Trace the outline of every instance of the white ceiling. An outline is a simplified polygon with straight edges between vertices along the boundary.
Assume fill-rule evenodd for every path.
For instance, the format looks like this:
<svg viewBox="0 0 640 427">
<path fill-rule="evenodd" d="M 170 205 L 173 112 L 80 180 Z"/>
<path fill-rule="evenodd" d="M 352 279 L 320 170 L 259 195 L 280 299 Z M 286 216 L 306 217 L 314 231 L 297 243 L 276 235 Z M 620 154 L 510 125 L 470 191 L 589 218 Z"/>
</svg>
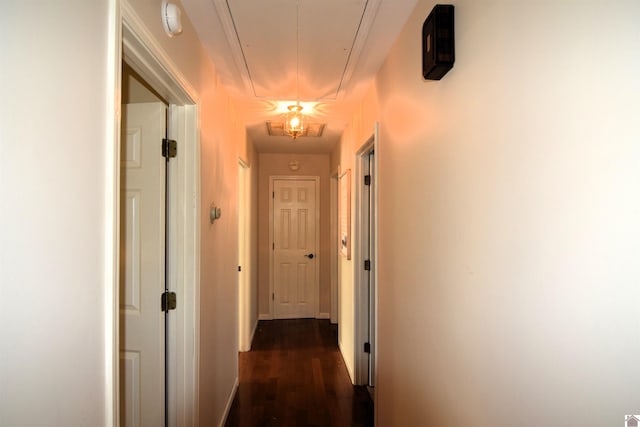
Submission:
<svg viewBox="0 0 640 427">
<path fill-rule="evenodd" d="M 259 152 L 325 153 L 331 151 L 344 129 L 354 107 L 380 66 L 415 5 L 416 0 L 183 0 L 184 9 L 216 66 L 222 82 L 239 101 L 249 135 Z M 295 141 L 289 137 L 267 135 L 266 121 L 281 121 L 287 106 L 295 103 L 299 99 L 310 122 L 327 124 L 322 137 L 300 137 Z"/>
</svg>

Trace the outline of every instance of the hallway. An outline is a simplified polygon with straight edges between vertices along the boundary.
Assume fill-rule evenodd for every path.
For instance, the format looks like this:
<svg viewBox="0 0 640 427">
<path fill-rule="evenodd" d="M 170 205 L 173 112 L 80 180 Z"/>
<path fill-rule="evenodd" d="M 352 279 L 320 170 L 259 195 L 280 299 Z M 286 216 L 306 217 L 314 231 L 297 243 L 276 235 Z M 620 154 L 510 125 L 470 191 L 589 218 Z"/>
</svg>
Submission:
<svg viewBox="0 0 640 427">
<path fill-rule="evenodd" d="M 348 379 L 364 376 L 366 333 L 360 310 L 367 298 L 362 276 L 376 273 L 374 302 L 375 422 L 377 426 L 617 426 L 640 413 L 640 24 L 640 0 L 540 1 L 455 0 L 455 66 L 440 80 L 424 79 L 424 60 L 438 50 L 425 23 L 437 3 L 433 0 L 314 1 L 310 0 L 62 0 L 58 1 L 10 1 L 2 16 L 2 107 L 0 177 L 1 183 L 0 291 L 12 299 L 1 311 L 0 426 L 155 426 L 156 411 L 175 426 L 274 425 L 366 425 L 366 392 L 350 385 Z M 336 331 L 327 321 L 257 321 L 275 318 L 274 240 L 269 227 L 274 197 L 268 185 L 282 176 L 319 177 L 319 250 L 311 252 L 319 277 L 311 318 L 339 320 L 338 336 L 343 360 L 336 348 Z M 127 190 L 121 174 L 123 160 L 135 169 L 150 157 L 141 152 L 142 127 L 123 127 L 124 61 L 171 107 L 153 156 L 162 162 L 161 139 L 175 140 L 178 148 L 167 175 L 170 208 L 153 237 L 168 238 L 159 280 L 143 281 L 138 269 L 121 269 L 128 259 L 147 266 L 149 256 L 163 257 L 161 245 L 141 246 L 143 229 L 162 220 L 148 221 L 140 203 L 125 204 L 141 194 L 137 187 Z M 172 342 L 153 354 L 169 356 L 147 376 L 142 353 L 126 343 L 122 319 L 146 312 L 149 300 L 157 332 L 141 331 L 140 340 L 168 336 Z M 367 259 L 361 219 L 365 182 L 374 183 L 375 263 Z M 285 132 L 286 117 L 300 106 L 307 126 L 323 134 L 293 138 Z M 148 411 L 122 401 L 124 395 L 147 400 L 152 386 L 166 395 Z M 373 178 L 366 178 L 361 161 L 371 138 L 377 144 Z M 160 303 L 165 290 L 176 293 L 176 309 L 164 314 Z M 182 17 L 180 36 L 167 32 L 169 12 Z M 333 58 L 348 63 L 335 68 L 338 85 L 324 84 Z M 259 326 L 252 353 L 237 352 L 255 326 Z M 239 263 L 240 240 L 249 244 L 250 258 Z M 240 234 L 241 201 L 245 208 L 248 232 Z M 154 287 L 157 294 L 143 300 L 142 286 Z M 239 185 L 239 168 L 244 168 L 247 186 Z M 144 96 L 139 103 L 157 102 Z"/>
<path fill-rule="evenodd" d="M 330 324 L 328 320 L 305 319 L 260 321 L 253 342 L 251 351 L 239 354 L 239 387 L 226 423 L 226 427 L 247 426 L 373 426 L 373 404 L 365 388 L 352 386 L 337 345 L 337 326 Z"/>
</svg>

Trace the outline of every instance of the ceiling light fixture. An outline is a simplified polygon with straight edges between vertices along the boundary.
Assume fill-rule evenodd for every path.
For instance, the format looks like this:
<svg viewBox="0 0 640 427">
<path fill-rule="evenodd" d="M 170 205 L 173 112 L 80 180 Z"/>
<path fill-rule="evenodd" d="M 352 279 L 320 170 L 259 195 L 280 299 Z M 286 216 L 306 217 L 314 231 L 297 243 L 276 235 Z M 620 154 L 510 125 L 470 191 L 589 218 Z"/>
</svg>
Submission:
<svg viewBox="0 0 640 427">
<path fill-rule="evenodd" d="M 284 126 L 285 132 L 289 134 L 294 140 L 304 132 L 304 117 L 301 112 L 303 108 L 300 104 L 299 93 L 299 1 L 296 1 L 296 97 L 297 101 L 295 105 L 288 106 L 289 111 L 285 116 L 285 121 Z"/>
<path fill-rule="evenodd" d="M 288 106 L 289 111 L 285 117 L 285 132 L 295 139 L 299 136 L 304 133 L 304 117 L 301 112 L 303 107 L 298 104 Z"/>
</svg>

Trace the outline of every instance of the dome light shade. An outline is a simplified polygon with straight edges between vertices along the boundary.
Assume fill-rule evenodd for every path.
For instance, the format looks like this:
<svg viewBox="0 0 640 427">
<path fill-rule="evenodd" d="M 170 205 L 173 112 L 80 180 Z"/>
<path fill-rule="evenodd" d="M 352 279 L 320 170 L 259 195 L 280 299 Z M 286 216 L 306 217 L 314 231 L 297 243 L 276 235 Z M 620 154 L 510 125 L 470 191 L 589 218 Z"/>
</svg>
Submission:
<svg viewBox="0 0 640 427">
<path fill-rule="evenodd" d="M 169 2 L 169 0 L 163 0 L 161 7 L 161 13 L 162 23 L 166 33 L 169 37 L 173 37 L 182 33 L 181 12 L 180 8 L 175 4 Z"/>
</svg>

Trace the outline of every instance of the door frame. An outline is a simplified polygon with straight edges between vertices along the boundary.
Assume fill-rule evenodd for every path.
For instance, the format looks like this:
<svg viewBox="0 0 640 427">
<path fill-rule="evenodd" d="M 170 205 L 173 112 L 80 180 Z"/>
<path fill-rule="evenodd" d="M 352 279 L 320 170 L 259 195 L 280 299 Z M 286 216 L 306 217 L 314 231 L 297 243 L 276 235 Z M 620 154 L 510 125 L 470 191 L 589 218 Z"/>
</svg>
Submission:
<svg viewBox="0 0 640 427">
<path fill-rule="evenodd" d="M 246 191 L 249 187 L 250 173 L 250 167 L 243 159 L 239 158 L 238 163 L 239 178 L 238 183 L 239 194 L 238 201 L 238 234 L 239 238 L 238 247 L 239 251 L 238 256 L 239 280 L 238 287 L 238 350 L 241 352 L 249 351 L 251 346 L 252 330 L 251 320 L 250 285 L 251 266 L 250 255 L 250 192 Z"/>
<path fill-rule="evenodd" d="M 127 0 L 122 0 L 120 11 L 121 31 L 117 38 L 116 48 L 120 62 L 124 61 L 170 103 L 168 120 L 169 138 L 179 141 L 179 155 L 171 161 L 173 168 L 167 190 L 173 196 L 169 211 L 170 218 L 174 218 L 169 229 L 169 245 L 174 248 L 175 255 L 169 259 L 169 289 L 178 292 L 178 308 L 169 323 L 169 338 L 170 346 L 169 363 L 176 369 L 170 374 L 169 403 L 169 425 L 188 426 L 198 425 L 199 308 L 200 274 L 200 162 L 199 120 L 200 103 L 197 93 L 156 41 Z M 116 282 L 112 315 L 115 322 L 115 340 L 111 357 L 115 373 L 114 407 L 116 407 L 114 425 L 118 423 L 120 410 L 119 369 L 119 298 Z M 115 177 L 117 194 L 116 209 L 120 212 L 119 199 L 120 185 L 118 173 Z M 119 170 L 120 136 L 116 140 L 116 165 Z M 118 243 L 120 230 L 119 215 L 117 220 L 113 239 Z M 120 114 L 116 114 L 116 130 L 121 128 Z M 117 83 L 115 96 L 119 99 L 121 81 Z M 115 263 L 115 278 L 119 277 L 117 261 Z"/>
<path fill-rule="evenodd" d="M 315 205 L 316 209 L 315 216 L 316 220 L 315 229 L 315 242 L 316 246 L 314 252 L 316 255 L 316 260 L 315 279 L 313 292 L 315 297 L 313 310 L 315 318 L 319 318 L 319 288 L 320 260 L 321 258 L 319 249 L 320 241 L 320 176 L 279 176 L 275 175 L 269 177 L 269 193 L 274 194 L 274 181 L 282 180 L 287 181 L 314 181 L 315 185 Z M 274 197 L 269 197 L 269 243 L 274 243 Z M 274 249 L 269 250 L 269 293 L 273 296 L 275 291 L 274 286 Z M 270 319 L 275 319 L 275 308 L 274 299 L 272 296 L 269 300 L 269 313 Z"/>
<path fill-rule="evenodd" d="M 363 205 L 363 201 L 365 167 L 364 163 L 369 161 L 366 157 L 372 152 L 379 153 L 378 123 L 376 123 L 372 134 L 356 153 L 355 166 L 356 171 L 355 178 L 356 199 L 355 204 L 355 225 L 354 242 L 355 246 L 354 257 L 354 278 L 355 300 L 354 314 L 355 320 L 355 341 L 354 345 L 355 355 L 355 381 L 359 386 L 368 384 L 369 355 L 364 352 L 364 344 L 369 338 L 368 328 L 370 317 L 374 320 L 370 323 L 373 329 L 371 346 L 373 354 L 373 379 L 377 378 L 377 370 L 378 292 L 378 214 L 378 155 L 373 155 L 373 178 L 371 183 L 372 187 L 373 209 L 371 216 L 373 235 L 369 243 L 371 255 L 370 257 L 371 269 L 369 273 L 365 272 L 364 268 L 365 237 L 369 237 L 369 230 L 365 230 L 365 215 L 369 215 L 369 208 Z M 373 281 L 373 299 L 369 301 L 368 290 L 364 288 L 367 282 L 366 275 L 370 275 Z"/>
<path fill-rule="evenodd" d="M 330 300 L 330 323 L 335 324 L 339 324 L 339 292 L 338 292 L 340 255 L 338 249 L 339 245 L 338 232 L 339 215 L 338 208 L 339 202 L 338 198 L 339 176 L 339 172 L 340 168 L 338 167 L 331 173 L 330 180 L 330 271 L 330 287 L 331 291 Z"/>
</svg>

